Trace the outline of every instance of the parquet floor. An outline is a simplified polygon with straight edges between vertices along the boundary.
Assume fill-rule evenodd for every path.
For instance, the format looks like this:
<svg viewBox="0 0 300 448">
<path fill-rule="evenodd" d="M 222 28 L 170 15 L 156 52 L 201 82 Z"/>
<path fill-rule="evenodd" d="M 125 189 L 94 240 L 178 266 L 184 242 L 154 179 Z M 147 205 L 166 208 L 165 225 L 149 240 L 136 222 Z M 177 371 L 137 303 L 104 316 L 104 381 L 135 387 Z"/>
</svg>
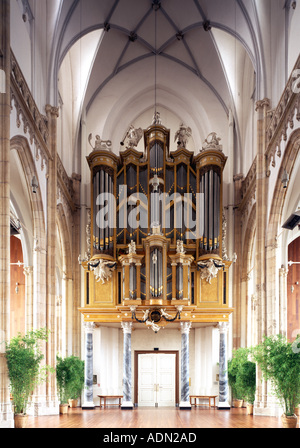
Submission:
<svg viewBox="0 0 300 448">
<path fill-rule="evenodd" d="M 190 411 L 184 411 L 177 408 L 135 408 L 132 410 L 123 410 L 113 407 L 109 407 L 105 409 L 96 408 L 93 410 L 83 410 L 79 407 L 74 409 L 69 408 L 68 414 L 51 416 L 29 417 L 28 421 L 27 428 L 84 428 L 88 429 L 92 428 L 113 429 L 137 429 L 141 428 L 160 429 L 169 429 L 173 428 L 177 429 L 208 428 L 282 428 L 281 419 L 276 417 L 246 415 L 248 414 L 245 408 L 232 408 L 229 410 L 219 410 L 215 408 L 202 407 L 194 408 Z"/>
</svg>

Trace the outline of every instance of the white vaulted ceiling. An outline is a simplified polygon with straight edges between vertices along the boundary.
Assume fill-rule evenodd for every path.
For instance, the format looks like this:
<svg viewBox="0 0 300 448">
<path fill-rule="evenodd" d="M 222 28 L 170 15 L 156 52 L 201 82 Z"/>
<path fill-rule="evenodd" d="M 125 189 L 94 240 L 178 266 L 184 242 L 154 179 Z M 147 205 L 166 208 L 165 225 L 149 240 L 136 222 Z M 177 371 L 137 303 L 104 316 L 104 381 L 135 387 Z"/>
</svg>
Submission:
<svg viewBox="0 0 300 448">
<path fill-rule="evenodd" d="M 209 133 L 215 130 L 221 138 L 226 154 L 228 134 L 228 119 L 233 115 L 235 126 L 234 172 L 243 172 L 249 161 L 245 163 L 245 152 L 252 144 L 252 114 L 255 100 L 264 96 L 264 79 L 263 51 L 260 41 L 260 32 L 255 0 L 246 2 L 237 0 L 112 0 L 56 0 L 57 17 L 51 51 L 50 102 L 55 104 L 60 94 L 65 111 L 71 149 L 74 158 L 78 145 L 80 125 L 83 114 L 87 134 L 100 135 L 103 140 L 112 140 L 114 152 L 119 153 L 121 142 L 131 124 L 144 128 L 151 124 L 155 103 L 160 112 L 163 124 L 175 133 L 182 121 L 192 128 L 193 140 L 190 144 L 192 150 L 198 152 Z"/>
</svg>

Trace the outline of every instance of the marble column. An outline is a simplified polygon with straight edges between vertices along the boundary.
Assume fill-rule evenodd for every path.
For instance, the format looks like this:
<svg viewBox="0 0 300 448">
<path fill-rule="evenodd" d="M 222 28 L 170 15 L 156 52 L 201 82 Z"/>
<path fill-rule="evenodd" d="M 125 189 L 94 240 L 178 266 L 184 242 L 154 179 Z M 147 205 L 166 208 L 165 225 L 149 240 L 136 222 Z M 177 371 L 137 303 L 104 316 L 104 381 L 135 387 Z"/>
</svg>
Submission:
<svg viewBox="0 0 300 448">
<path fill-rule="evenodd" d="M 218 409 L 230 409 L 230 405 L 228 402 L 228 389 L 227 356 L 227 343 L 228 323 L 224 322 L 220 322 L 218 326 L 220 336 L 219 351 L 219 400 Z"/>
<path fill-rule="evenodd" d="M 181 400 L 179 406 L 180 409 L 184 409 L 189 410 L 191 409 L 189 394 L 189 334 L 191 326 L 191 322 L 181 322 Z"/>
<path fill-rule="evenodd" d="M 132 394 L 132 380 L 131 357 L 131 342 L 132 322 L 122 322 L 123 335 L 123 399 L 121 407 L 123 409 L 133 409 Z"/>
<path fill-rule="evenodd" d="M 85 334 L 85 340 L 86 344 L 85 349 L 85 378 L 84 397 L 84 401 L 81 409 L 94 409 L 95 406 L 93 400 L 93 332 L 96 325 L 92 322 L 88 322 L 84 324 Z"/>
</svg>

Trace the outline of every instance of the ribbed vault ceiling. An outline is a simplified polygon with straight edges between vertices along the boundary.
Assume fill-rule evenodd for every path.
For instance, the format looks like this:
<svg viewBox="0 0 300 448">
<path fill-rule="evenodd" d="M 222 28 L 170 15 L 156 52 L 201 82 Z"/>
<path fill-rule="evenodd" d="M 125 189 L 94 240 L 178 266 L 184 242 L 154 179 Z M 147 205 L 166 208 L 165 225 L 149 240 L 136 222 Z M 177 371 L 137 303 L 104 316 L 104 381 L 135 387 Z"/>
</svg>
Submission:
<svg viewBox="0 0 300 448">
<path fill-rule="evenodd" d="M 85 63 L 85 74 L 77 77 L 77 94 L 73 94 L 72 126 L 75 146 L 82 114 L 86 115 L 87 132 L 100 135 L 104 139 L 112 139 L 115 153 L 120 150 L 119 144 L 131 124 L 144 127 L 149 126 L 155 103 L 161 111 L 163 123 L 168 127 L 178 126 L 182 122 L 191 127 L 193 132 L 193 149 L 197 152 L 210 132 L 216 131 L 226 144 L 229 113 L 232 112 L 235 122 L 237 147 L 242 147 L 245 136 L 244 124 L 251 109 L 253 98 L 261 94 L 262 63 L 255 1 L 249 1 L 245 7 L 243 0 L 114 0 L 62 0 L 57 15 L 55 34 L 52 46 L 52 79 L 57 80 L 59 75 L 60 82 L 51 89 L 54 95 L 59 92 L 66 104 L 67 90 L 71 75 L 75 86 L 75 67 Z M 93 45 L 88 36 L 93 36 Z"/>
</svg>

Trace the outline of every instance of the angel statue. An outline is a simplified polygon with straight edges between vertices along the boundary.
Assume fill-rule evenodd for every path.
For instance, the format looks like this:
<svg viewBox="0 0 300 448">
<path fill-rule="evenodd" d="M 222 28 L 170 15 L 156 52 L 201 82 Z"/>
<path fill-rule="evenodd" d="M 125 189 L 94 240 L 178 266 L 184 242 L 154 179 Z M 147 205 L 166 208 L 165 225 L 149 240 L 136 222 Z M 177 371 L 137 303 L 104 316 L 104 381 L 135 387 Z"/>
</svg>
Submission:
<svg viewBox="0 0 300 448">
<path fill-rule="evenodd" d="M 156 334 L 159 330 L 160 332 L 161 327 L 156 324 L 152 321 L 147 320 L 146 323 L 147 326 L 151 327 L 151 328 Z"/>
<path fill-rule="evenodd" d="M 128 253 L 131 254 L 136 254 L 136 244 L 132 239 L 130 243 L 128 246 L 129 250 Z"/>
<path fill-rule="evenodd" d="M 187 252 L 184 249 L 183 241 L 181 240 L 177 240 L 176 253 L 179 254 L 184 254 Z"/>
<path fill-rule="evenodd" d="M 169 319 L 173 319 L 173 317 L 167 313 L 165 309 L 161 309 L 160 312 L 161 310 L 161 315 L 167 319 L 167 320 Z"/>
<path fill-rule="evenodd" d="M 91 143 L 92 138 L 92 134 L 90 134 L 88 138 L 89 144 L 90 144 L 94 151 L 101 150 L 111 150 L 112 142 L 109 140 L 105 141 L 101 139 L 99 135 L 96 135 L 95 138 L 95 146 L 93 147 Z"/>
<path fill-rule="evenodd" d="M 154 114 L 152 121 L 152 125 L 161 125 L 162 123 L 160 115 L 160 112 L 156 111 Z"/>
<path fill-rule="evenodd" d="M 113 272 L 116 266 L 116 263 L 111 261 L 106 261 L 102 259 L 101 259 L 94 264 L 90 263 L 91 268 L 94 272 L 95 278 L 97 282 L 98 282 L 102 281 L 102 285 L 103 284 L 107 282 L 111 279 L 112 275 Z"/>
<path fill-rule="evenodd" d="M 206 281 L 210 284 L 211 284 L 211 280 L 216 277 L 220 269 L 224 267 L 223 263 L 217 261 L 217 260 L 210 259 L 207 261 L 199 262 L 198 265 L 201 271 L 200 274 L 201 279 L 206 279 Z"/>
<path fill-rule="evenodd" d="M 128 147 L 131 148 L 137 147 L 140 141 L 143 136 L 143 132 L 142 128 L 140 128 L 136 129 L 132 124 L 127 132 L 125 139 L 128 138 Z"/>
<path fill-rule="evenodd" d="M 149 311 L 151 310 L 147 309 L 149 310 L 143 311 L 143 320 L 146 322 L 147 321 L 149 316 Z"/>
<path fill-rule="evenodd" d="M 221 139 L 219 138 L 215 132 L 211 132 L 213 133 L 210 133 L 204 143 L 203 150 L 207 150 L 210 149 L 222 151 L 222 146 L 220 143 Z"/>
<path fill-rule="evenodd" d="M 179 147 L 186 148 L 188 141 L 192 134 L 192 132 L 191 128 L 186 126 L 182 123 L 180 126 L 179 130 L 176 132 L 174 141 L 176 142 L 177 140 L 177 146 Z"/>
</svg>

